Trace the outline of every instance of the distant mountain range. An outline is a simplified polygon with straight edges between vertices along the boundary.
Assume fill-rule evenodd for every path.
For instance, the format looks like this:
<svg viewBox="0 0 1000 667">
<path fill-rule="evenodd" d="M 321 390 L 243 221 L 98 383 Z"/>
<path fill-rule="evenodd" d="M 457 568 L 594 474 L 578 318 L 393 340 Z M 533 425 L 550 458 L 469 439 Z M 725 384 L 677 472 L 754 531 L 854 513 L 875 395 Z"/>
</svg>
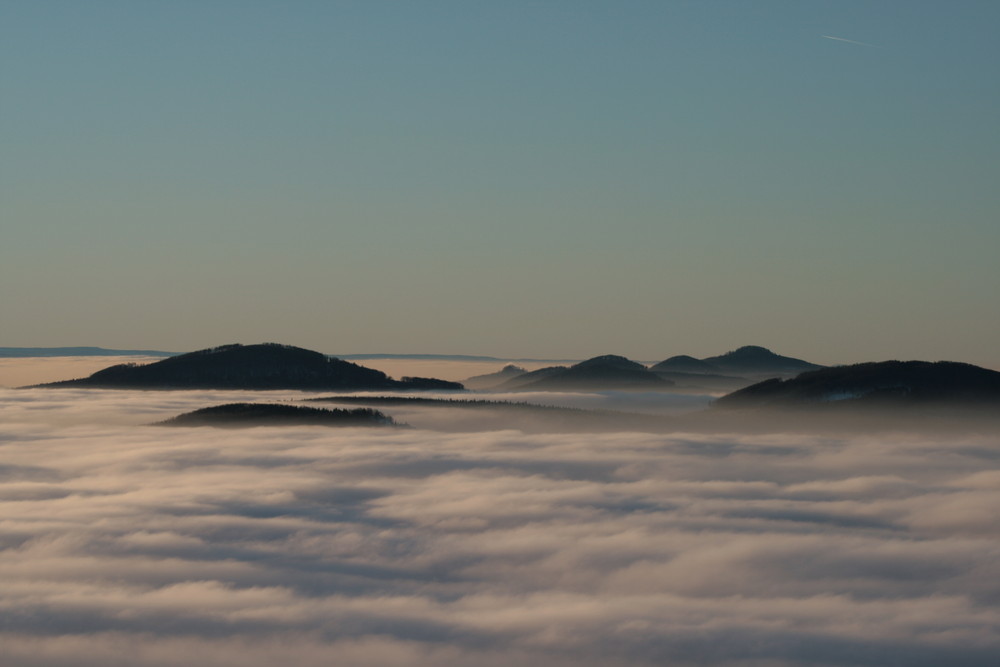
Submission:
<svg viewBox="0 0 1000 667">
<path fill-rule="evenodd" d="M 146 356 L 165 357 L 176 356 L 180 353 L 155 350 L 124 350 L 87 346 L 77 346 L 73 347 L 0 347 L 0 358 L 61 357 L 84 356 Z M 569 363 L 577 360 L 565 359 L 504 358 L 491 356 L 471 355 L 375 353 L 365 354 L 327 355 L 336 358 L 347 360 L 366 360 L 379 359 L 483 362 L 552 363 Z"/>
<path fill-rule="evenodd" d="M 370 354 L 331 355 L 341 359 L 358 360 L 387 359 L 402 360 L 458 361 L 483 362 L 550 363 L 569 363 L 577 360 L 567 359 L 506 358 L 502 358 L 490 356 L 468 355 L 420 354 L 376 353 Z"/>
<path fill-rule="evenodd" d="M 722 355 L 701 359 L 685 355 L 674 356 L 649 367 L 616 355 L 605 355 L 586 360 L 570 366 L 551 366 L 529 372 L 510 364 L 499 372 L 470 378 L 462 382 L 470 389 L 504 391 L 591 391 L 607 389 L 653 390 L 671 388 L 689 390 L 730 391 L 753 383 L 765 377 L 787 377 L 822 366 L 798 359 L 778 355 L 760 346 L 745 346 Z"/>
<path fill-rule="evenodd" d="M 714 404 L 720 408 L 813 407 L 837 406 L 846 407 L 888 407 L 942 405 L 994 405 L 1000 409 L 1000 372 L 958 362 L 884 361 L 826 368 L 803 373 L 791 379 L 770 379 L 741 389 L 718 399 Z"/>
<path fill-rule="evenodd" d="M 728 392 L 714 404 L 720 408 L 741 408 L 844 405 L 918 405 L 943 403 L 997 403 L 1000 399 L 1000 372 L 955 362 L 887 361 L 826 368 L 804 360 L 782 356 L 760 346 L 746 346 L 721 355 L 699 359 L 683 355 L 673 356 L 649 367 L 618 355 L 603 355 L 570 365 L 549 366 L 531 372 L 509 363 L 496 373 L 468 378 L 469 388 L 494 391 L 699 391 Z M 87 377 L 39 385 L 46 387 L 82 387 L 136 389 L 279 389 L 355 391 L 464 390 L 464 384 L 431 378 L 391 378 L 384 372 L 303 348 L 272 343 L 253 345 L 227 345 L 164 358 L 148 364 L 125 363 L 107 367 Z M 96 348 L 35 348 L 35 350 L 89 351 L 93 355 L 119 351 Z M 132 350 L 130 354 L 156 352 Z"/>
<path fill-rule="evenodd" d="M 56 357 L 87 356 L 142 356 L 165 357 L 174 356 L 176 353 L 152 350 L 126 350 L 108 349 L 97 347 L 54 347 L 50 348 L 36 347 L 0 347 L 0 358 Z"/>
<path fill-rule="evenodd" d="M 371 390 L 462 390 L 462 384 L 437 379 L 406 377 L 396 381 L 380 371 L 293 346 L 266 343 L 254 345 L 227 345 L 171 357 L 149 364 L 122 364 L 103 369 L 86 378 L 50 383 L 39 386 L 147 389 L 198 389 L 203 388 L 234 389 Z"/>
<path fill-rule="evenodd" d="M 842 420 L 838 408 L 880 408 L 862 414 L 904 415 L 907 421 L 948 411 L 959 414 L 991 415 L 1000 416 L 1000 372 L 958 362 L 889 361 L 827 367 L 773 353 L 759 346 L 746 346 L 722 355 L 700 359 L 680 354 L 648 367 L 619 355 L 603 355 L 566 366 L 549 366 L 531 372 L 509 363 L 496 373 L 470 378 L 470 386 L 493 391 L 682 391 L 711 389 L 730 392 L 715 401 L 712 409 L 677 423 L 695 428 L 758 419 L 760 428 L 771 428 L 779 413 L 766 410 L 779 407 L 785 415 L 808 414 L 810 424 L 827 416 L 839 424 Z M 463 390 L 463 384 L 436 379 L 407 377 L 397 380 L 378 370 L 302 348 L 272 343 L 253 345 L 232 344 L 169 357 L 147 364 L 126 363 L 107 367 L 85 378 L 49 383 L 39 387 L 84 387 L 114 389 L 277 389 L 350 392 L 354 391 Z M 206 409 L 171 420 L 176 424 L 243 425 L 309 423 L 344 424 L 389 423 L 382 413 L 348 414 L 303 411 L 286 405 L 234 404 Z M 642 428 L 666 427 L 661 417 L 655 424 L 647 419 Z M 618 415 L 611 422 L 635 420 L 638 416 Z"/>
<path fill-rule="evenodd" d="M 151 350 L 119 350 L 94 347 L 34 348 L 0 348 L 0 357 L 101 356 L 159 356 L 165 359 L 151 364 L 121 364 L 107 368 L 88 377 L 43 385 L 135 388 L 352 389 L 461 389 L 463 384 L 427 378 L 404 378 L 396 381 L 381 372 L 348 361 L 301 348 L 279 344 L 245 345 L 234 344 L 183 354 Z M 700 359 L 684 355 L 671 357 L 650 367 L 617 355 L 604 355 L 569 365 L 557 365 L 530 371 L 509 363 L 498 372 L 469 378 L 465 384 L 474 390 L 531 391 L 664 390 L 668 388 L 695 391 L 730 391 L 767 377 L 787 377 L 822 366 L 777 354 L 761 346 L 745 346 L 722 355 Z M 454 361 L 504 361 L 495 357 L 461 355 L 375 354 L 371 355 L 345 355 L 349 358 L 379 358 Z"/>
</svg>

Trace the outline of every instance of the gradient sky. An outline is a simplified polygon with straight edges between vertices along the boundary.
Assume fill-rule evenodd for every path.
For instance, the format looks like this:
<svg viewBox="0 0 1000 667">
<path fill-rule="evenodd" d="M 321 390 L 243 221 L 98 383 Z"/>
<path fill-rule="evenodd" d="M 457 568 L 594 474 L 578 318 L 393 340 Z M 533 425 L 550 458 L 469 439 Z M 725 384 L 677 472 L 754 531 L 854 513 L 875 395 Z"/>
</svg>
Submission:
<svg viewBox="0 0 1000 667">
<path fill-rule="evenodd" d="M 283 341 L 331 353 L 408 352 L 574 357 L 611 353 L 652 360 L 683 353 L 707 357 L 750 342 L 824 364 L 898 358 L 956 359 L 1000 368 L 1000 186 L 999 3 L 892 1 L 519 2 L 35 1 L 0 1 L 0 216 L 0 344 L 11 346 L 93 345 L 182 351 L 231 342 Z"/>
</svg>

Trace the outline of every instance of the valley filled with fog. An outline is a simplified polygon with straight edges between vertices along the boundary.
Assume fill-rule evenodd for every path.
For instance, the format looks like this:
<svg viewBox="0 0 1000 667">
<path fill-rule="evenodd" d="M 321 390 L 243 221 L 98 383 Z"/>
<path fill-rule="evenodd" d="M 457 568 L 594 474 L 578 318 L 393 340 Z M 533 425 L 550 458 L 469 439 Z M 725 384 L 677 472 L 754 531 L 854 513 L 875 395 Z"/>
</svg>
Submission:
<svg viewBox="0 0 1000 667">
<path fill-rule="evenodd" d="M 293 391 L 139 391 L 68 389 L 0 389 L 0 608 L 5 660 L 18 665 L 472 665 L 993 665 L 1000 648 L 1000 436 L 984 432 L 926 434 L 902 428 L 867 434 L 810 433 L 806 428 L 776 432 L 565 432 L 536 426 L 527 415 L 499 410 L 405 405 L 380 407 L 408 428 L 261 427 L 244 429 L 168 428 L 148 425 L 205 406 L 239 401 L 286 402 L 323 395 Z M 668 416 L 705 407 L 711 396 L 616 392 L 517 394 L 517 401 Z"/>
<path fill-rule="evenodd" d="M 795 1 L 484 2 L 0 0 L 2 242 L 0 263 L 0 667 L 997 667 L 1000 662 L 1000 186 L 999 2 Z"/>
</svg>

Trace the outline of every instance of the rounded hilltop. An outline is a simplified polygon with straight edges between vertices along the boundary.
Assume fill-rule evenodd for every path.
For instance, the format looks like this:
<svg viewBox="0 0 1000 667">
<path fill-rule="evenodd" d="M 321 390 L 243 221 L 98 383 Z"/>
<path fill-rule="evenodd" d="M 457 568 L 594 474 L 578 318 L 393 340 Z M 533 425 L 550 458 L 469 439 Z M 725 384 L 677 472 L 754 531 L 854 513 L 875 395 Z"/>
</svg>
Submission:
<svg viewBox="0 0 1000 667">
<path fill-rule="evenodd" d="M 544 368 L 518 375 L 498 387 L 499 390 L 538 391 L 594 391 L 608 389 L 632 389 L 655 390 L 672 386 L 673 382 L 650 371 L 643 365 L 618 355 L 600 355 L 570 366 L 557 366 Z"/>
<path fill-rule="evenodd" d="M 747 345 L 718 356 L 705 358 L 701 360 L 710 366 L 727 373 L 746 374 L 767 374 L 776 373 L 780 374 L 799 373 L 822 368 L 822 366 L 796 358 L 779 355 L 764 347 L 755 345 Z"/>
<path fill-rule="evenodd" d="M 718 368 L 706 362 L 688 355 L 675 355 L 650 367 L 650 370 L 657 372 L 671 372 L 711 374 L 720 372 Z"/>
<path fill-rule="evenodd" d="M 441 390 L 462 390 L 462 384 L 429 378 L 406 378 L 396 380 L 379 371 L 303 348 L 275 343 L 263 343 L 250 345 L 232 344 L 195 351 L 147 364 L 120 364 L 100 370 L 88 377 L 40 385 L 46 387 L 79 387 L 135 389 L 206 389 L 388 390 L 430 389 Z"/>
</svg>

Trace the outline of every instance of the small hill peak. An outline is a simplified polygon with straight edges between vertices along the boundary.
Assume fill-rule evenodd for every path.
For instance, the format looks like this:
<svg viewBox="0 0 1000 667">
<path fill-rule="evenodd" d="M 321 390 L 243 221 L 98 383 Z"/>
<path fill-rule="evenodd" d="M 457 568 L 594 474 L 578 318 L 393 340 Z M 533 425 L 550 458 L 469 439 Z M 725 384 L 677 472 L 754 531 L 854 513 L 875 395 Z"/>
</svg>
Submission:
<svg viewBox="0 0 1000 667">
<path fill-rule="evenodd" d="M 649 369 L 656 372 L 671 372 L 694 373 L 706 374 L 717 373 L 719 369 L 707 362 L 700 360 L 688 355 L 676 355 L 656 364 Z"/>
<path fill-rule="evenodd" d="M 769 349 L 765 347 L 756 345 L 746 345 L 729 352 L 725 356 L 748 356 L 752 355 L 757 356 L 778 356 Z"/>
<path fill-rule="evenodd" d="M 594 357 L 578 363 L 573 366 L 575 368 L 585 368 L 601 366 L 608 367 L 633 369 L 634 370 L 644 370 L 645 366 L 620 355 L 614 355 L 608 354 Z"/>
<path fill-rule="evenodd" d="M 45 386 L 86 386 L 106 388 L 156 389 L 382 389 L 463 389 L 459 383 L 420 378 L 405 378 L 400 381 L 393 380 L 383 372 L 327 356 L 319 352 L 293 346 L 273 343 L 250 345 L 230 344 L 183 354 L 145 365 L 123 364 L 102 369 L 89 377 L 49 384 Z"/>
<path fill-rule="evenodd" d="M 725 354 L 713 357 L 709 357 L 701 360 L 719 368 L 725 372 L 739 374 L 765 374 L 788 375 L 821 368 L 821 366 L 799 359 L 779 355 L 764 347 L 756 345 L 749 345 L 740 347 Z"/>
</svg>

